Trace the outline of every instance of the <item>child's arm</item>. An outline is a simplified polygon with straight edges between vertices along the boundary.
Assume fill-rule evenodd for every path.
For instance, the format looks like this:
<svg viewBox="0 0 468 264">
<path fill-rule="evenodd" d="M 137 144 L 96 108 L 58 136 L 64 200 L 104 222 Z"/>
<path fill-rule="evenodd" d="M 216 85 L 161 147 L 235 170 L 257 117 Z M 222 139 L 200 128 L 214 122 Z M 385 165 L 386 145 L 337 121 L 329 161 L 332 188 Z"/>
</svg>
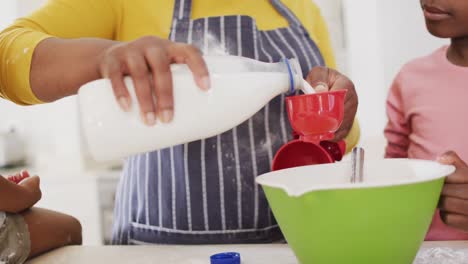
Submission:
<svg viewBox="0 0 468 264">
<path fill-rule="evenodd" d="M 385 131 L 385 136 L 388 142 L 385 153 L 385 158 L 407 158 L 408 152 L 410 128 L 405 113 L 401 87 L 401 82 L 399 77 L 397 76 L 391 88 L 387 101 L 386 109 L 387 113 L 388 121 Z"/>
<path fill-rule="evenodd" d="M 79 221 L 71 216 L 66 215 L 61 213 L 35 207 L 31 208 L 41 197 L 41 192 L 39 186 L 39 179 L 37 176 L 30 178 L 28 172 L 22 171 L 21 173 L 5 178 L 0 175 L 0 211 L 6 211 L 12 213 L 19 213 L 23 218 L 27 225 L 29 233 L 30 245 L 30 249 L 28 258 L 31 258 L 53 249 L 68 245 L 82 245 L 81 225 Z"/>
<path fill-rule="evenodd" d="M 17 184 L 1 176 L 0 177 L 0 211 L 3 211 L 11 213 L 17 213 L 22 211 L 31 207 L 40 200 L 41 196 L 40 184 L 39 177 L 35 176 L 24 180 L 19 184 Z"/>
</svg>

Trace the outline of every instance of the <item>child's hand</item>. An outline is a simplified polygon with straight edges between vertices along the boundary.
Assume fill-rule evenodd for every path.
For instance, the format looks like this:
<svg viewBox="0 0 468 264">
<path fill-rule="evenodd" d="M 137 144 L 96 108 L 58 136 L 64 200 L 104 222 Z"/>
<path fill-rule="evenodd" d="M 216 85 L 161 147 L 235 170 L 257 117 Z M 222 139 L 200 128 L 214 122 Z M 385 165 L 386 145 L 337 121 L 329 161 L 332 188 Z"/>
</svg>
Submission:
<svg viewBox="0 0 468 264">
<path fill-rule="evenodd" d="M 456 167 L 456 171 L 447 177 L 444 185 L 439 203 L 439 208 L 441 212 L 441 219 L 448 225 L 464 231 L 468 232 L 468 166 L 463 160 L 462 161 L 454 151 L 448 151 L 437 159 L 441 164 L 453 165 Z"/>
<path fill-rule="evenodd" d="M 40 181 L 38 176 L 30 177 L 27 172 L 23 172 L 12 176 L 3 178 L 0 174 L 0 211 L 3 211 L 11 213 L 18 213 L 30 208 L 36 204 L 41 198 L 42 194 L 40 188 Z M 19 180 L 19 184 L 15 183 Z"/>
<path fill-rule="evenodd" d="M 25 191 L 26 198 L 28 202 L 29 205 L 27 207 L 29 208 L 33 206 L 41 199 L 42 195 L 42 193 L 40 187 L 40 178 L 37 176 L 32 176 L 34 177 L 29 177 L 21 181 L 19 184 Z"/>
</svg>

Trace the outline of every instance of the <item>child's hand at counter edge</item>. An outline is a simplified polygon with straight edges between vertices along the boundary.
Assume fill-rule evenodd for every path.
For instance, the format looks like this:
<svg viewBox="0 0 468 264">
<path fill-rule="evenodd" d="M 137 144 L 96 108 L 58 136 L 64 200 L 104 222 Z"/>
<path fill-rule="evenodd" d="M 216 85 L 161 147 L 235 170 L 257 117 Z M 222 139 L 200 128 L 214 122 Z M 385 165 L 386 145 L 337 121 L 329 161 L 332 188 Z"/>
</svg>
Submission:
<svg viewBox="0 0 468 264">
<path fill-rule="evenodd" d="M 10 213 L 18 213 L 25 210 L 30 208 L 36 204 L 42 197 L 42 193 L 40 187 L 40 180 L 38 176 L 28 177 L 23 178 L 18 184 L 13 181 L 8 179 L 17 178 L 22 176 L 19 174 L 17 174 L 12 177 L 11 176 L 7 178 L 0 176 L 0 211 L 4 211 Z"/>
<path fill-rule="evenodd" d="M 456 171 L 447 177 L 443 188 L 439 203 L 440 214 L 443 222 L 452 227 L 468 232 L 468 166 L 454 151 L 448 151 L 439 157 L 438 161 L 443 164 L 456 166 Z"/>
</svg>

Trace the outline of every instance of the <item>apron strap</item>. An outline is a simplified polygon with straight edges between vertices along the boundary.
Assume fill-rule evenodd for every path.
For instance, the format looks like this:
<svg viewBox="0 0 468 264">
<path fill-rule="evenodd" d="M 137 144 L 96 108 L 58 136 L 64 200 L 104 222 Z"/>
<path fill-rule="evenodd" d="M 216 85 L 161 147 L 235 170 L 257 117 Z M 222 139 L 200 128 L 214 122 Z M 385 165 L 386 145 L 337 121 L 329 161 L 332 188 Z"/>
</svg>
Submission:
<svg viewBox="0 0 468 264">
<path fill-rule="evenodd" d="M 190 20 L 192 11 L 192 0 L 175 0 L 173 15 L 173 20 Z"/>
<path fill-rule="evenodd" d="M 286 18 L 290 25 L 299 26 L 303 25 L 302 24 L 300 21 L 290 9 L 281 2 L 281 0 L 270 0 L 271 3 L 275 8 L 282 16 Z"/>
</svg>

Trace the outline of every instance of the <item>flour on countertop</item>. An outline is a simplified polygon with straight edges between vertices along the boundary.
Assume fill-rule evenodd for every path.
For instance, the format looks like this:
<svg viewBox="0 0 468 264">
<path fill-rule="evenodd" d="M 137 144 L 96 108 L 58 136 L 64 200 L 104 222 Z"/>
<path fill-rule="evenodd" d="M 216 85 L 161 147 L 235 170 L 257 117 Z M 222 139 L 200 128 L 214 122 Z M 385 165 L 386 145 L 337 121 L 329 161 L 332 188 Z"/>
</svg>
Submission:
<svg viewBox="0 0 468 264">
<path fill-rule="evenodd" d="M 444 247 L 436 247 L 438 248 L 421 249 L 416 258 L 413 264 L 468 264 L 468 249 L 455 249 Z"/>
</svg>

